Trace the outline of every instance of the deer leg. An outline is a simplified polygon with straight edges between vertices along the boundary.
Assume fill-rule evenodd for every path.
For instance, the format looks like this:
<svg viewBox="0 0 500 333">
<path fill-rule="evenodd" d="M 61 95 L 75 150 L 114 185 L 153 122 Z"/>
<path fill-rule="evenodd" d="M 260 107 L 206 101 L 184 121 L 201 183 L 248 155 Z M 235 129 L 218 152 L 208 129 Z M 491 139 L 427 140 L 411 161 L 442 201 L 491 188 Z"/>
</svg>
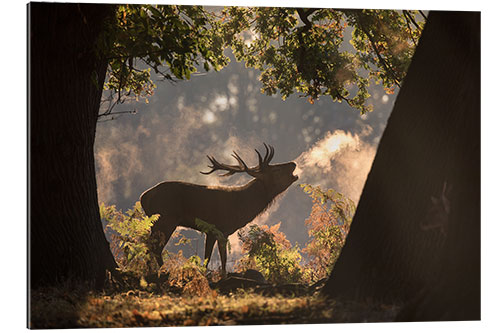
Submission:
<svg viewBox="0 0 500 333">
<path fill-rule="evenodd" d="M 205 265 L 205 267 L 208 267 L 208 264 L 210 260 L 213 249 L 216 239 L 214 235 L 210 233 L 207 233 L 206 235 L 205 246 L 204 259 L 206 260 Z"/>
<path fill-rule="evenodd" d="M 163 264 L 163 262 L 161 254 L 164 247 L 166 243 L 165 239 L 165 235 L 162 231 L 158 231 L 156 232 L 151 234 L 151 238 L 149 239 L 148 248 L 149 251 L 151 255 L 155 258 L 160 268 Z"/>
<path fill-rule="evenodd" d="M 157 261 L 160 268 L 163 264 L 162 251 L 170 238 L 172 234 L 175 230 L 177 225 L 173 223 L 167 223 L 168 219 L 163 219 L 161 218 L 155 223 L 151 229 L 151 238 L 148 245 L 148 249 L 153 255 Z"/>
<path fill-rule="evenodd" d="M 228 242 L 227 238 L 222 239 L 224 240 L 218 239 L 220 240 L 217 240 L 219 252 L 221 260 L 221 264 L 222 276 L 225 277 L 226 275 L 226 271 L 227 251 L 227 242 Z"/>
</svg>

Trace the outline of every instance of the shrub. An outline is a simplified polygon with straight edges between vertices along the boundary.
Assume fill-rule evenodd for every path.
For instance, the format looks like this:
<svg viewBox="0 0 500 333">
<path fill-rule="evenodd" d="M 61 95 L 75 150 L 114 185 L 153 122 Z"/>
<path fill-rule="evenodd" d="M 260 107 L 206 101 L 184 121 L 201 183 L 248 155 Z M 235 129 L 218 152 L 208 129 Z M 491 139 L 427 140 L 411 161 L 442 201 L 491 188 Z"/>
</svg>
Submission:
<svg viewBox="0 0 500 333">
<path fill-rule="evenodd" d="M 136 202 L 133 208 L 124 213 L 113 206 L 108 206 L 101 202 L 100 209 L 101 218 L 107 221 L 106 229 L 110 230 L 111 237 L 110 248 L 120 269 L 140 278 L 140 287 L 144 289 L 148 285 L 143 277 L 154 273 L 169 275 L 164 285 L 158 286 L 181 290 L 183 294 L 190 296 L 206 296 L 212 292 L 205 276 L 206 270 L 204 263 L 198 256 L 184 257 L 182 251 L 176 253 L 164 252 L 164 264 L 161 268 L 157 267 L 157 263 L 148 250 L 148 242 L 157 241 L 154 237 L 150 237 L 152 225 L 158 220 L 159 214 L 148 218 L 142 209 L 140 202 Z M 191 240 L 176 232 L 170 238 L 179 238 L 177 245 L 190 244 Z"/>
<path fill-rule="evenodd" d="M 228 254 L 231 253 L 231 248 L 230 243 L 228 240 L 220 230 L 213 224 L 206 222 L 199 218 L 195 218 L 195 224 L 202 233 L 208 234 L 210 233 L 214 235 L 218 243 L 225 244 Z"/>
<path fill-rule="evenodd" d="M 195 255 L 188 258 L 184 258 L 182 251 L 180 251 L 176 254 L 168 252 L 165 262 L 161 269 L 162 272 L 168 273 L 168 279 L 167 281 L 168 287 L 172 287 L 180 289 L 184 295 L 191 296 L 205 296 L 213 294 L 209 284 L 209 282 L 205 276 L 206 272 L 206 268 L 201 258 Z"/>
<path fill-rule="evenodd" d="M 314 187 L 307 184 L 300 184 L 305 193 L 309 194 L 313 201 L 313 206 L 310 215 L 305 221 L 310 239 L 306 246 L 302 251 L 312 259 L 306 265 L 313 275 L 312 279 L 316 281 L 328 276 L 331 272 L 345 242 L 345 239 L 348 233 L 356 207 L 353 201 L 333 189 L 323 190 L 319 187 Z"/>
<path fill-rule="evenodd" d="M 141 207 L 140 202 L 136 202 L 133 208 L 124 213 L 116 208 L 114 205 L 108 206 L 103 203 L 100 204 L 100 212 L 101 218 L 107 221 L 106 229 L 111 230 L 111 236 L 110 248 L 120 269 L 124 271 L 140 272 L 143 273 L 154 271 L 156 263 L 152 258 L 148 251 L 147 243 L 150 237 L 150 231 L 153 223 L 159 219 L 159 214 L 147 217 Z"/>
<path fill-rule="evenodd" d="M 329 276 L 344 244 L 355 210 L 354 202 L 333 189 L 326 190 L 306 184 L 301 184 L 302 189 L 311 197 L 313 204 L 310 215 L 305 221 L 310 239 L 304 248 L 300 249 L 298 245 L 292 246 L 284 234 L 279 230 L 281 222 L 273 226 L 259 226 L 254 224 L 238 232 L 239 239 L 242 244 L 242 256 L 235 265 L 238 271 L 253 269 L 260 271 L 270 283 L 312 283 Z M 123 213 L 114 206 L 100 205 L 101 217 L 108 222 L 106 228 L 111 230 L 111 250 L 121 270 L 134 273 L 138 277 L 159 271 L 156 262 L 148 251 L 148 242 L 155 241 L 155 237 L 150 237 L 151 227 L 160 215 L 147 217 L 137 201 L 133 208 Z M 177 254 L 165 253 L 164 266 L 160 268 L 160 272 L 169 272 L 168 286 L 182 289 L 184 293 L 195 295 L 205 295 L 209 289 L 204 262 L 196 255 L 186 259 L 180 250 Z M 205 233 L 213 233 L 219 242 L 225 242 L 230 252 L 229 242 L 215 226 L 196 218 L 196 225 Z M 181 236 L 176 245 L 190 244 L 190 240 L 176 232 L 171 237 L 175 238 Z M 301 253 L 308 257 L 309 261 L 304 264 Z"/>
<path fill-rule="evenodd" d="M 271 227 L 266 226 L 250 225 L 249 231 L 239 231 L 238 236 L 241 243 L 243 256 L 237 263 L 238 270 L 243 271 L 247 269 L 256 269 L 262 272 L 266 279 L 273 283 L 292 283 L 301 281 L 303 273 L 300 264 L 301 258 L 300 251 L 297 245 L 292 247 L 284 234 L 278 230 L 280 226 L 281 222 Z"/>
</svg>

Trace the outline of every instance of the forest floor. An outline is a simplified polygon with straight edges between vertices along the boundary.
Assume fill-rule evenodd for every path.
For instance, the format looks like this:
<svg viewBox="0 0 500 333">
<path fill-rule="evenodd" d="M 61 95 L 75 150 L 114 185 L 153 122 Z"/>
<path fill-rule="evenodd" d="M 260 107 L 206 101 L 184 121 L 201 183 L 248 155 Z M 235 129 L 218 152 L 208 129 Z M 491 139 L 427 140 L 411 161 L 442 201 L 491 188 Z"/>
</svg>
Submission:
<svg viewBox="0 0 500 333">
<path fill-rule="evenodd" d="M 69 288 L 52 288 L 32 291 L 30 296 L 29 321 L 30 328 L 77 328 L 187 326 L 220 325 L 288 324 L 367 322 L 382 322 L 393 321 L 399 307 L 388 305 L 380 305 L 341 302 L 325 298 L 319 294 L 296 296 L 284 296 L 280 295 L 266 296 L 250 291 L 240 289 L 233 293 L 220 294 L 215 291 L 203 296 L 186 296 L 173 293 L 162 294 L 140 290 L 130 290 L 126 292 L 104 292 L 98 293 Z"/>
</svg>

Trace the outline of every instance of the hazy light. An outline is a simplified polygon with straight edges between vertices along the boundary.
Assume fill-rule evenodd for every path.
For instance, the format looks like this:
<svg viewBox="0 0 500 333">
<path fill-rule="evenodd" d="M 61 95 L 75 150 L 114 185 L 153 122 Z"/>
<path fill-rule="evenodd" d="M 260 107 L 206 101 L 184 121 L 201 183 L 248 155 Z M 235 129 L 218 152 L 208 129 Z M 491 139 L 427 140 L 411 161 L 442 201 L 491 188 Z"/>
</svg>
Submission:
<svg viewBox="0 0 500 333">
<path fill-rule="evenodd" d="M 212 104 L 216 109 L 220 111 L 224 111 L 228 109 L 229 107 L 229 99 L 224 95 L 219 95 L 213 100 Z"/>
<path fill-rule="evenodd" d="M 329 132 L 321 139 L 316 142 L 309 150 L 301 154 L 295 161 L 298 166 L 295 172 L 300 178 L 302 182 L 314 185 L 327 186 L 335 186 L 335 189 L 346 195 L 356 202 L 358 201 L 365 181 L 375 154 L 375 147 L 363 141 L 363 138 L 369 134 L 372 130 L 368 128 L 360 134 L 354 134 L 340 130 Z M 334 184 L 326 185 L 324 179 L 330 179 L 334 181 Z"/>
<path fill-rule="evenodd" d="M 318 149 L 324 152 L 327 158 L 331 158 L 333 153 L 337 152 L 341 147 L 351 144 L 355 144 L 357 140 L 352 134 L 341 131 L 335 131 L 332 135 L 328 136 L 318 145 Z"/>
<path fill-rule="evenodd" d="M 269 115 L 269 119 L 272 125 L 273 124 L 277 121 L 278 116 L 276 112 L 272 111 Z"/>
<path fill-rule="evenodd" d="M 216 117 L 214 113 L 211 111 L 207 110 L 203 115 L 202 117 L 202 121 L 207 124 L 211 124 L 215 122 L 216 121 Z"/>
<path fill-rule="evenodd" d="M 385 104 L 389 101 L 389 96 L 387 95 L 383 95 L 382 98 L 382 103 Z"/>
</svg>

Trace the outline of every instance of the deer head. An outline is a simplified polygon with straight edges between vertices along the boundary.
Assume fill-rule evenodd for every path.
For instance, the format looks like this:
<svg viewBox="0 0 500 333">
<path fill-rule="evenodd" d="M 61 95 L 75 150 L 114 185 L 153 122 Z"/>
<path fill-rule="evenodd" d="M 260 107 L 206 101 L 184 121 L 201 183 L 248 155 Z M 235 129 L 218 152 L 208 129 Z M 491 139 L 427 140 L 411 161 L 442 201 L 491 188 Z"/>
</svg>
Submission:
<svg viewBox="0 0 500 333">
<path fill-rule="evenodd" d="M 213 156 L 206 156 L 212 164 L 208 167 L 212 170 L 200 173 L 207 175 L 219 170 L 228 171 L 220 176 L 223 177 L 229 176 L 238 173 L 246 173 L 264 184 L 271 191 L 279 193 L 289 187 L 292 183 L 298 179 L 298 176 L 292 174 L 297 165 L 293 162 L 290 162 L 271 165 L 270 162 L 274 155 L 274 148 L 271 146 L 264 143 L 266 151 L 264 158 L 256 148 L 255 150 L 258 157 L 258 165 L 253 167 L 248 167 L 242 158 L 234 151 L 232 155 L 238 163 L 238 165 L 231 165 L 218 162 Z"/>
</svg>

